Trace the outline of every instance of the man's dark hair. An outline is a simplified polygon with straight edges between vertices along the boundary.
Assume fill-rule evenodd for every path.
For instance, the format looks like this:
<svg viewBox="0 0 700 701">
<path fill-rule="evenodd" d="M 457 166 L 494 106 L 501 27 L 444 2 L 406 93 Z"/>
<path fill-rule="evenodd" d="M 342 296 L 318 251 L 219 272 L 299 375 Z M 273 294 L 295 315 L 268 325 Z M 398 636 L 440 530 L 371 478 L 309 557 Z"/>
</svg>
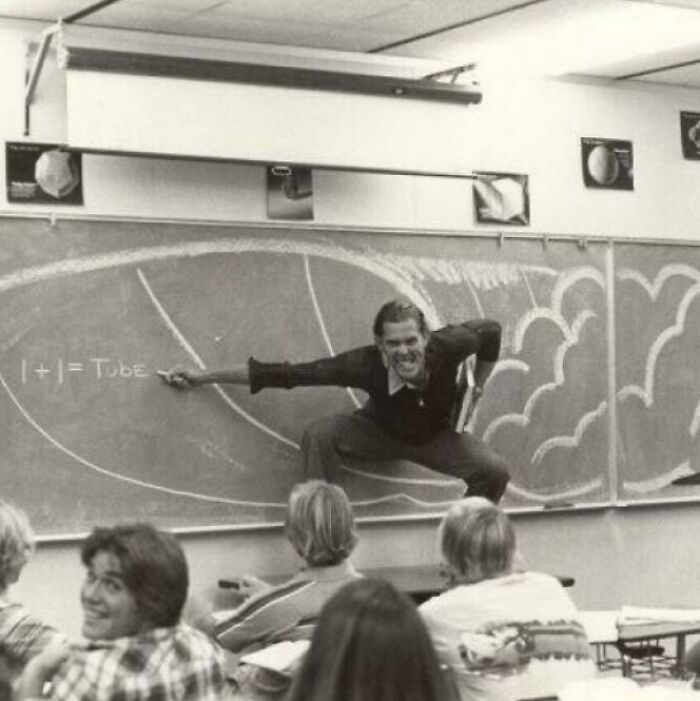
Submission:
<svg viewBox="0 0 700 701">
<path fill-rule="evenodd" d="M 409 300 L 404 298 L 398 298 L 385 303 L 378 312 L 373 323 L 373 332 L 376 337 L 382 337 L 385 323 L 397 323 L 412 319 L 416 322 L 418 329 L 422 335 L 427 335 L 429 330 L 424 313 L 413 303 Z"/>
<path fill-rule="evenodd" d="M 98 553 L 107 552 L 116 556 L 121 564 L 123 581 L 135 600 L 140 613 L 155 627 L 170 627 L 178 624 L 187 595 L 189 580 L 187 563 L 182 548 L 173 535 L 159 530 L 149 524 L 137 523 L 120 525 L 110 528 L 95 528 L 83 544 L 81 551 L 81 561 L 87 568 Z"/>
</svg>

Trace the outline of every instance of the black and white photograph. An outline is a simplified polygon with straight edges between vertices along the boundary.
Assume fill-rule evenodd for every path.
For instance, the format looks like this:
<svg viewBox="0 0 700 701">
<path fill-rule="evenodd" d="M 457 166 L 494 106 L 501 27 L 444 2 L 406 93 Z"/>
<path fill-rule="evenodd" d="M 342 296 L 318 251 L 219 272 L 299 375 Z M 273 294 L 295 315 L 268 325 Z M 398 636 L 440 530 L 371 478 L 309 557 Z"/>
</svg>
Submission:
<svg viewBox="0 0 700 701">
<path fill-rule="evenodd" d="M 70 152 L 55 144 L 45 144 L 18 142 L 5 142 L 6 186 L 7 200 L 14 203 L 83 205 L 82 179 L 82 159 L 80 153 Z"/>
<path fill-rule="evenodd" d="M 700 112 L 680 111 L 680 127 L 682 150 L 684 158 L 690 160 L 700 160 Z"/>
<path fill-rule="evenodd" d="M 528 176 L 523 174 L 484 172 L 476 172 L 473 184 L 473 195 L 475 222 L 481 224 L 530 225 L 530 207 L 528 181 Z"/>
<path fill-rule="evenodd" d="M 634 190 L 634 180 L 633 145 L 629 140 L 587 137 L 581 137 L 581 158 L 584 184 L 587 188 L 619 190 Z"/>
<path fill-rule="evenodd" d="M 700 701 L 700 0 L 0 0 L 0 305 L 0 701 Z"/>
<path fill-rule="evenodd" d="M 274 165 L 267 168 L 267 215 L 269 219 L 294 220 L 313 220 L 313 196 L 312 173 L 311 169 L 307 167 L 290 165 Z"/>
</svg>

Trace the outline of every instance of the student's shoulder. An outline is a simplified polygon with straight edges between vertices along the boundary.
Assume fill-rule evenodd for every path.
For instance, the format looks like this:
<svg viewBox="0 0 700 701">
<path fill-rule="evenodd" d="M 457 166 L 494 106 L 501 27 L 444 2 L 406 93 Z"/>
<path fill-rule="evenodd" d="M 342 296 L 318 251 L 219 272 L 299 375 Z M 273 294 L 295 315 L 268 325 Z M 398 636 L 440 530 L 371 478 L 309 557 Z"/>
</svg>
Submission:
<svg viewBox="0 0 700 701">
<path fill-rule="evenodd" d="M 457 606 L 463 606 L 465 602 L 471 600 L 472 597 L 469 588 L 465 586 L 457 586 L 432 597 L 423 603 L 418 607 L 419 611 L 424 617 L 439 616 L 445 612 L 453 610 Z"/>
</svg>

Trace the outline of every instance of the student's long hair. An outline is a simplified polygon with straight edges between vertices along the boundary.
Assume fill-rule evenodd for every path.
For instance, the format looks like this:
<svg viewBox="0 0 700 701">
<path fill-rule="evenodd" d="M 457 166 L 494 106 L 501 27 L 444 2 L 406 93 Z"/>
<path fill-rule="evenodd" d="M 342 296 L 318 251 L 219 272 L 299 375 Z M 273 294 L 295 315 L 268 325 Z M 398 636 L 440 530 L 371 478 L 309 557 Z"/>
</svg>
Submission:
<svg viewBox="0 0 700 701">
<path fill-rule="evenodd" d="M 319 618 L 309 650 L 300 669 L 296 675 L 287 701 L 448 701 L 453 698 L 444 673 L 440 670 L 435 652 L 425 627 L 412 601 L 384 580 L 360 579 L 346 585 L 326 603 Z"/>
</svg>

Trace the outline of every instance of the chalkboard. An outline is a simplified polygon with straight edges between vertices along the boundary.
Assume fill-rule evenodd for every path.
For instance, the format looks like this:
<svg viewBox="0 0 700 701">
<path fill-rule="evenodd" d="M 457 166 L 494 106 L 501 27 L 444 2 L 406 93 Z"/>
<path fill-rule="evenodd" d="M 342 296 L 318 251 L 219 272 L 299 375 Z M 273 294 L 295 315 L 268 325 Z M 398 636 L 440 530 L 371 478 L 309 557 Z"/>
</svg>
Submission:
<svg viewBox="0 0 700 701">
<path fill-rule="evenodd" d="M 687 478 L 700 470 L 700 248 L 686 245 L 625 243 L 616 245 L 615 256 L 617 387 L 617 410 L 619 434 L 620 497 L 627 501 L 700 499 L 700 484 L 685 486 L 674 484 L 674 480 Z"/>
<path fill-rule="evenodd" d="M 267 390 L 251 397 L 246 387 L 210 386 L 183 393 L 163 385 L 154 370 L 178 364 L 223 369 L 252 355 L 261 360 L 308 360 L 371 342 L 370 322 L 381 303 L 402 293 L 423 306 L 433 326 L 484 316 L 499 319 L 504 329 L 502 355 L 476 415 L 474 430 L 511 463 L 513 479 L 506 498 L 508 506 L 543 505 L 559 501 L 604 503 L 609 500 L 606 245 L 573 242 L 371 232 L 61 220 L 53 225 L 36 219 L 0 218 L 0 343 L 0 408 L 4 433 L 0 454 L 3 495 L 25 507 L 40 533 L 80 533 L 99 523 L 145 518 L 166 527 L 250 526 L 280 521 L 290 487 L 301 478 L 298 444 L 305 422 L 332 412 L 352 412 L 363 399 L 360 393 L 332 387 Z M 442 512 L 448 502 L 462 493 L 461 483 L 402 462 L 383 466 L 349 465 L 342 478 L 360 517 L 405 517 Z M 633 267 L 644 262 L 630 252 Z"/>
</svg>

